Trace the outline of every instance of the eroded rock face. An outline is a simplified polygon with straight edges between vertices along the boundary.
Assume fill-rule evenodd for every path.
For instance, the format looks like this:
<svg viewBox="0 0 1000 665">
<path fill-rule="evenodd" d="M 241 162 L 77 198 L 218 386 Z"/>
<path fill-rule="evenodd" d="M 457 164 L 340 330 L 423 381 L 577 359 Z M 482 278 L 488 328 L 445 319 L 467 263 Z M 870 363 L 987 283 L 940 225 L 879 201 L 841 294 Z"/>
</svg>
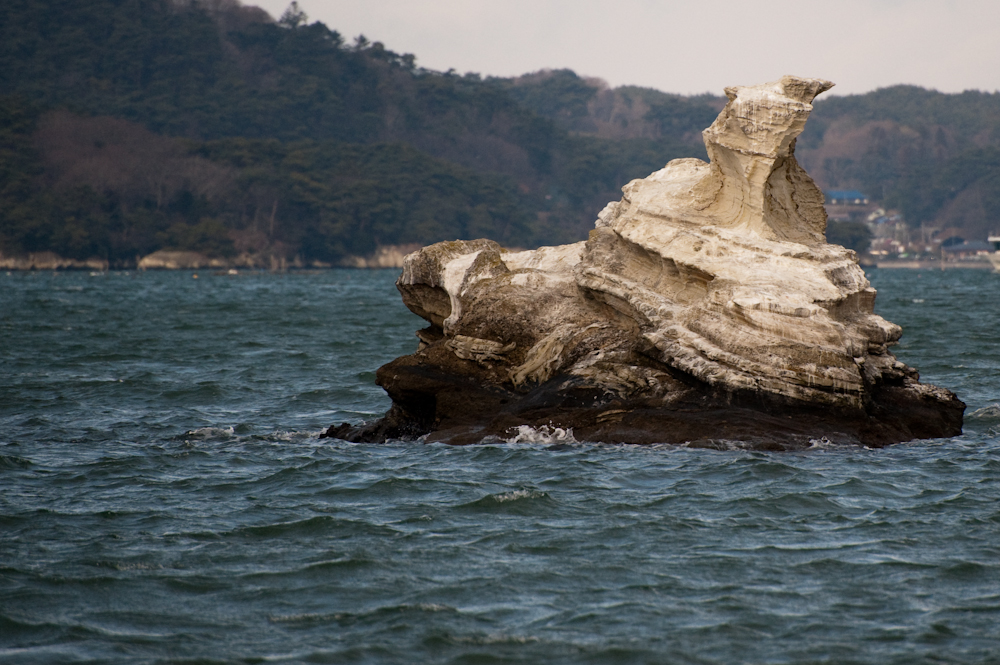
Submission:
<svg viewBox="0 0 1000 665">
<path fill-rule="evenodd" d="M 397 285 L 407 306 L 430 324 L 418 334 L 421 348 L 380 368 L 376 378 L 394 401 L 384 419 L 367 426 L 330 428 L 328 435 L 362 442 L 430 434 L 428 439 L 470 444 L 491 435 L 502 437 L 519 425 L 572 427 L 578 440 L 637 443 L 736 440 L 762 447 L 798 447 L 818 438 L 875 445 L 960 433 L 964 404 L 947 390 L 919 383 L 916 371 L 898 362 L 888 349 L 900 338 L 902 329 L 873 313 L 875 294 L 851 250 L 825 243 L 824 196 L 794 158 L 794 146 L 818 94 L 833 86 L 827 81 L 786 76 L 774 83 L 726 89 L 730 102 L 704 135 L 711 163 L 685 158 L 623 188 L 623 198 L 603 209 L 587 242 L 513 253 L 488 240 L 441 242 L 407 256 Z"/>
</svg>

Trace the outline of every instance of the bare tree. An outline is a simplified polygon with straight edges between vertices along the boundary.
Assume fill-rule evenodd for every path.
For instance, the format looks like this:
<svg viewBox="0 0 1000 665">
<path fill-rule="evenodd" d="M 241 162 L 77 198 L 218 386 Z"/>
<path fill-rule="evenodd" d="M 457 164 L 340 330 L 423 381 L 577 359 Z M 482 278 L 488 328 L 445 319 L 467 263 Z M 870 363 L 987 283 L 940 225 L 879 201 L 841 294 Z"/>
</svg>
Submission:
<svg viewBox="0 0 1000 665">
<path fill-rule="evenodd" d="M 180 191 L 186 189 L 211 201 L 219 201 L 231 194 L 235 184 L 237 171 L 196 156 L 189 155 L 180 141 L 155 134 L 135 123 L 115 118 L 105 117 L 86 118 L 64 111 L 53 111 L 42 118 L 35 136 L 36 145 L 44 161 L 49 185 L 58 190 L 83 185 L 100 192 L 113 192 L 124 204 L 136 206 L 151 200 L 159 210 L 170 202 Z"/>
</svg>

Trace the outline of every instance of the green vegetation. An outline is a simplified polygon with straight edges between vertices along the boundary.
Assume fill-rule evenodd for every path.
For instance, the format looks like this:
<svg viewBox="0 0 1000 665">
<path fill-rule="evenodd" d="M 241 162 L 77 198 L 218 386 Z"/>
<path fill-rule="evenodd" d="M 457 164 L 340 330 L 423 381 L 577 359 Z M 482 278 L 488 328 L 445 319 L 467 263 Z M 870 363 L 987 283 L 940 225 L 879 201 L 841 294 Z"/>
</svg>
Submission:
<svg viewBox="0 0 1000 665">
<path fill-rule="evenodd" d="M 846 222 L 838 221 L 830 221 L 827 226 L 826 237 L 828 242 L 841 245 L 860 253 L 866 252 L 871 244 L 872 232 L 865 223 L 853 221 Z"/>
<path fill-rule="evenodd" d="M 4 203 L 3 245 L 18 252 L 52 250 L 70 258 L 100 257 L 122 265 L 158 248 L 189 249 L 226 257 L 239 252 L 294 251 L 306 260 L 335 261 L 348 254 L 370 254 L 377 245 L 487 236 L 506 242 L 530 235 L 526 214 L 513 185 L 501 178 L 485 176 L 429 156 L 405 144 L 352 145 L 333 141 L 293 141 L 236 138 L 196 142 L 161 137 L 133 123 L 108 117 L 86 118 L 65 112 L 49 112 L 40 118 L 30 108 L 9 99 L 0 109 L 4 113 L 2 195 Z"/>
<path fill-rule="evenodd" d="M 599 88 L 587 82 L 571 70 L 564 69 L 523 76 L 513 81 L 497 81 L 508 92 L 512 98 L 526 108 L 542 116 L 565 124 L 589 116 L 589 104 L 599 92 Z"/>
<path fill-rule="evenodd" d="M 1000 152 L 1000 94 L 974 91 L 946 94 L 913 86 L 894 86 L 866 94 L 817 100 L 810 123 L 798 143 L 797 152 L 803 164 L 824 188 L 862 190 L 889 207 L 900 210 L 909 224 L 961 228 L 967 237 L 985 239 L 986 234 L 1000 229 Z"/>
<path fill-rule="evenodd" d="M 943 209 L 962 195 L 966 198 L 974 198 L 976 206 L 986 219 L 994 222 L 995 226 L 978 230 L 974 235 L 982 235 L 1000 229 L 1000 147 L 990 146 L 983 148 L 971 148 L 963 151 L 941 163 L 923 163 L 902 173 L 890 192 L 890 199 L 903 211 L 907 218 L 919 223 L 933 221 Z"/>
<path fill-rule="evenodd" d="M 484 177 L 401 144 L 352 145 L 330 142 L 301 141 L 284 144 L 275 140 L 226 139 L 200 145 L 197 153 L 213 162 L 237 166 L 239 175 L 234 185 L 235 200 L 243 202 L 239 219 L 227 219 L 227 225 L 298 248 L 304 258 L 331 261 L 350 254 L 363 255 L 373 252 L 378 245 L 436 241 L 452 238 L 491 237 L 506 243 L 529 235 L 526 216 L 513 186 L 501 180 Z M 302 220 L 299 224 L 277 229 L 272 225 L 280 207 L 286 218 Z"/>
<path fill-rule="evenodd" d="M 525 247 L 583 239 L 598 212 L 632 178 L 643 177 L 677 157 L 706 157 L 699 132 L 713 120 L 725 99 L 711 96 L 684 97 L 636 87 L 612 88 L 568 70 L 544 71 L 509 80 L 419 69 L 414 56 L 397 54 L 360 36 L 350 45 L 336 31 L 310 20 L 294 5 L 278 21 L 235 0 L 8 0 L 0 5 L 0 222 L 0 252 L 12 254 L 50 250 L 70 258 L 100 257 L 122 267 L 157 249 L 191 249 L 222 256 L 247 253 L 333 263 L 387 245 L 486 236 L 510 246 Z M 801 160 L 823 187 L 861 189 L 901 210 L 916 224 L 940 219 L 979 231 L 1000 215 L 1000 96 L 971 92 L 952 96 L 901 85 L 866 95 L 821 100 L 798 147 Z M 857 229 L 831 226 L 831 236 L 855 245 L 866 242 Z"/>
<path fill-rule="evenodd" d="M 518 98 L 510 81 L 419 70 L 412 55 L 398 55 L 361 37 L 348 46 L 339 34 L 291 9 L 277 23 L 258 9 L 227 0 L 188 3 L 153 0 L 11 0 L 0 7 L 0 88 L 16 94 L 4 99 L 3 201 L 8 203 L 0 214 L 0 251 L 15 253 L 50 249 L 69 257 L 100 256 L 122 266 L 157 248 L 197 248 L 210 253 L 267 252 L 333 262 L 349 254 L 368 253 L 378 245 L 488 236 L 515 247 L 574 240 L 585 235 L 596 213 L 628 180 L 645 175 L 675 157 L 700 153 L 700 145 L 673 137 L 617 141 L 575 134 Z M 560 117 L 565 99 L 538 94 L 535 100 Z"/>
</svg>

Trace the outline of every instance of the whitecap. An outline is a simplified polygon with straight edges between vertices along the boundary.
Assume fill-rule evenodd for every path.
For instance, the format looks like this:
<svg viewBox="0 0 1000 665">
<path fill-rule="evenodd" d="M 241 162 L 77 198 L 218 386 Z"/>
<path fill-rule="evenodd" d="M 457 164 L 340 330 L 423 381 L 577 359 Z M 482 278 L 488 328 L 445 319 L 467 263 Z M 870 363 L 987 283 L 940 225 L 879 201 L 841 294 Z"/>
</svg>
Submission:
<svg viewBox="0 0 1000 665">
<path fill-rule="evenodd" d="M 722 451 L 743 451 L 754 448 L 752 444 L 744 441 L 727 439 L 697 439 L 680 444 L 680 448 L 717 450 Z"/>
<path fill-rule="evenodd" d="M 567 443 L 578 443 L 573 434 L 572 428 L 563 428 L 546 425 L 536 428 L 526 425 L 521 425 L 514 430 L 515 434 L 506 440 L 507 443 L 537 443 L 544 444 Z"/>
<path fill-rule="evenodd" d="M 489 496 L 497 503 L 502 503 L 524 499 L 542 498 L 547 496 L 545 493 L 534 490 L 519 489 L 492 495 Z"/>
<path fill-rule="evenodd" d="M 224 436 L 235 436 L 235 428 L 231 426 L 229 427 L 206 427 L 198 428 L 185 432 L 184 436 L 199 439 L 209 439 Z"/>
<path fill-rule="evenodd" d="M 988 406 L 977 409 L 971 413 L 967 414 L 966 418 L 978 420 L 989 420 L 1000 419 L 1000 404 L 993 404 Z"/>
</svg>

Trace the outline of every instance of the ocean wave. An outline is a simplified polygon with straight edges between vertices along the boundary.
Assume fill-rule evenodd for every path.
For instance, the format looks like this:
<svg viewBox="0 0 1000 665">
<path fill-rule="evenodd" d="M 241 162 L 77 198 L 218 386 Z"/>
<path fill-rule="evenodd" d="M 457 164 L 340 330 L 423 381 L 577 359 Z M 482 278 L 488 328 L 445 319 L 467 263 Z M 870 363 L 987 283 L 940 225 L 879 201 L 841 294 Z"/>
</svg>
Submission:
<svg viewBox="0 0 1000 665">
<path fill-rule="evenodd" d="M 518 490 L 492 495 L 486 498 L 491 499 L 497 503 L 503 503 L 525 499 L 543 498 L 548 496 L 545 492 L 541 492 L 533 490 L 527 490 L 521 489 Z"/>
<path fill-rule="evenodd" d="M 470 510 L 476 512 L 497 512 L 527 515 L 532 514 L 545 514 L 551 511 L 555 503 L 547 492 L 531 489 L 518 489 L 488 495 L 458 507 L 463 510 Z"/>
<path fill-rule="evenodd" d="M 519 646 L 541 643 L 541 639 L 534 636 L 524 636 L 493 633 L 495 634 L 488 634 L 434 636 L 425 640 L 426 646 L 433 647 L 445 645 L 465 645 L 490 647 Z"/>
<path fill-rule="evenodd" d="M 189 439 L 207 440 L 221 438 L 233 438 L 236 434 L 234 426 L 224 427 L 219 427 L 208 426 L 186 431 L 182 437 Z"/>
<path fill-rule="evenodd" d="M 695 449 L 702 449 L 726 451 L 737 451 L 752 450 L 757 447 L 754 443 L 739 440 L 721 439 L 699 439 L 685 442 L 680 447 Z"/>
<path fill-rule="evenodd" d="M 954 331 L 888 316 L 908 330 L 899 358 L 970 403 L 965 435 L 874 450 L 836 446 L 834 433 L 801 444 L 802 455 L 750 450 L 739 440 L 694 441 L 685 446 L 604 444 L 585 441 L 580 427 L 519 427 L 479 446 L 393 444 L 376 446 L 316 439 L 324 427 L 341 419 L 357 422 L 383 414 L 391 401 L 371 380 L 370 369 L 412 350 L 415 316 L 399 304 L 391 273 L 329 272 L 320 275 L 259 276 L 268 296 L 235 279 L 223 291 L 175 274 L 147 274 L 138 279 L 90 279 L 70 308 L 26 294 L 14 301 L 17 321 L 0 322 L 1 345 L 11 356 L 0 452 L 0 662 L 726 662 L 994 662 L 1000 593 L 995 537 L 1000 527 L 1000 393 L 996 312 L 975 305 L 997 276 L 975 271 L 940 271 L 941 289 L 970 288 Z M 924 314 L 932 309 L 880 298 L 881 307 Z M 32 277 L 6 283 L 0 300 L 26 291 Z M 354 296 L 373 305 L 348 326 Z M 279 350 L 291 344 L 309 353 L 293 359 Z M 884 273 L 903 290 L 915 281 Z M 225 310 L 226 334 L 218 334 L 220 304 Z M 320 323 L 298 326 L 307 315 Z"/>
<path fill-rule="evenodd" d="M 319 624 L 332 622 L 347 624 L 374 619 L 382 619 L 394 616 L 410 614 L 432 614 L 436 613 L 459 614 L 459 610 L 447 605 L 436 603 L 403 603 L 405 604 L 383 606 L 367 611 L 360 612 L 300 613 L 284 615 L 272 615 L 267 618 L 271 623 L 280 624 Z"/>
<path fill-rule="evenodd" d="M 105 560 L 93 561 L 91 565 L 100 568 L 106 568 L 121 572 L 159 570 L 163 569 L 163 565 L 156 563 L 136 562 Z"/>
<path fill-rule="evenodd" d="M 844 444 L 837 443 L 830 440 L 826 436 L 816 439 L 809 439 L 809 449 L 816 450 L 839 448 L 846 448 Z"/>
<path fill-rule="evenodd" d="M 241 527 L 232 531 L 233 535 L 256 539 L 303 537 L 334 535 L 341 537 L 356 536 L 392 536 L 398 534 L 395 530 L 387 526 L 359 520 L 350 520 L 327 516 L 316 516 L 307 519 Z"/>
<path fill-rule="evenodd" d="M 380 562 L 372 558 L 361 556 L 343 556 L 343 557 L 310 563 L 296 572 L 309 573 L 324 573 L 330 571 L 359 568 L 369 566 L 376 565 Z"/>
<path fill-rule="evenodd" d="M 537 428 L 527 425 L 523 425 L 513 428 L 513 435 L 505 439 L 505 443 L 518 444 L 526 443 L 531 444 L 568 444 L 579 443 L 574 437 L 572 428 L 563 428 L 547 425 L 543 425 Z"/>
<path fill-rule="evenodd" d="M 14 455 L 6 455 L 0 454 L 0 470 L 9 469 L 25 469 L 30 468 L 32 464 L 29 459 Z"/>
<path fill-rule="evenodd" d="M 1000 404 L 993 404 L 988 406 L 977 409 L 965 415 L 966 420 L 985 421 L 1000 421 Z"/>
</svg>

